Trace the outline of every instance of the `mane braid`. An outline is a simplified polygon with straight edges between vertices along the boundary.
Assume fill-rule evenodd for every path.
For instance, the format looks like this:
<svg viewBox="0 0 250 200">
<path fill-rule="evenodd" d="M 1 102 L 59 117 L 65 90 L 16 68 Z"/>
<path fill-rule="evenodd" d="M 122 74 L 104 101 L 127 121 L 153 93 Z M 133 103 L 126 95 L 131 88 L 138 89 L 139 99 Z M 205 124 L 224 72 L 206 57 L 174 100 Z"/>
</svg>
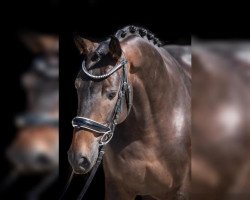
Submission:
<svg viewBox="0 0 250 200">
<path fill-rule="evenodd" d="M 152 32 L 147 29 L 140 27 L 135 26 L 133 25 L 129 25 L 131 26 L 127 26 L 119 30 L 115 33 L 115 36 L 119 39 L 123 39 L 127 36 L 131 35 L 135 35 L 143 38 L 148 40 L 148 41 L 153 43 L 155 45 L 159 47 L 163 46 L 164 45 Z"/>
</svg>

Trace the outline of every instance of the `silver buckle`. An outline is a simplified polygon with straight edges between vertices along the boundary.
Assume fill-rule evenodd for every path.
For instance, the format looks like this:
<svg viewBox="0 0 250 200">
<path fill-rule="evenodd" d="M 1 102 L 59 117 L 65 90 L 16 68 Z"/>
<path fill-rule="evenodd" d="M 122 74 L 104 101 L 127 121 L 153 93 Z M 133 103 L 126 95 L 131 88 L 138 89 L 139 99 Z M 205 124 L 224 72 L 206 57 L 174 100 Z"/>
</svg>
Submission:
<svg viewBox="0 0 250 200">
<path fill-rule="evenodd" d="M 100 145 L 102 146 L 108 144 L 111 140 L 113 136 L 113 132 L 107 132 L 109 133 L 105 133 L 101 138 L 99 142 Z"/>
</svg>

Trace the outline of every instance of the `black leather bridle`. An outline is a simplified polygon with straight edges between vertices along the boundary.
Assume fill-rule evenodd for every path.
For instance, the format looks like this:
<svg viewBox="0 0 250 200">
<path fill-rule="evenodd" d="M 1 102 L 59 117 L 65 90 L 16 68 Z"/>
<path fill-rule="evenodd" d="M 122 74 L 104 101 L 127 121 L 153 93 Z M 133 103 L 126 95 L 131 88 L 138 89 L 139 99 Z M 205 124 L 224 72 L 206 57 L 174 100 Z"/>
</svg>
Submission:
<svg viewBox="0 0 250 200">
<path fill-rule="evenodd" d="M 127 110 L 129 114 L 132 102 L 131 92 L 131 88 L 129 84 L 128 85 L 127 66 L 127 61 L 124 56 L 123 56 L 115 67 L 113 68 L 108 72 L 106 74 L 97 76 L 90 73 L 88 71 L 86 68 L 85 61 L 83 61 L 82 65 L 82 69 L 85 74 L 92 79 L 97 80 L 102 80 L 107 78 L 113 74 L 115 72 L 121 68 L 123 69 L 122 77 L 118 93 L 118 96 L 117 101 L 114 108 L 113 115 L 110 122 L 106 125 L 98 122 L 94 120 L 84 117 L 76 116 L 78 117 L 73 118 L 72 122 L 72 126 L 75 128 L 81 128 L 89 130 L 95 132 L 99 134 L 102 134 L 102 137 L 99 142 L 101 146 L 107 144 L 112 139 L 114 132 L 115 127 L 117 124 L 120 115 L 122 110 L 123 102 L 125 99 L 127 106 Z"/>
<path fill-rule="evenodd" d="M 83 197 L 92 181 L 95 174 L 98 168 L 101 163 L 103 156 L 105 152 L 105 145 L 109 143 L 114 135 L 114 131 L 119 119 L 121 112 L 122 112 L 123 102 L 126 101 L 127 109 L 127 115 L 129 114 L 132 104 L 132 88 L 128 82 L 128 69 L 127 64 L 128 62 L 124 55 L 122 55 L 116 66 L 106 73 L 107 74 L 97 76 L 90 73 L 87 69 L 84 60 L 82 64 L 82 69 L 85 74 L 89 77 L 94 80 L 103 80 L 109 77 L 115 72 L 121 68 L 122 68 L 122 76 L 118 93 L 118 96 L 110 122 L 107 124 L 103 124 L 94 120 L 84 117 L 77 116 L 73 118 L 72 123 L 73 128 L 80 128 L 92 131 L 102 135 L 102 136 L 99 142 L 100 145 L 98 158 L 80 194 L 76 200 L 81 200 Z M 73 177 L 74 173 L 73 171 L 67 183 L 64 191 L 60 199 L 62 199 L 70 184 Z"/>
</svg>

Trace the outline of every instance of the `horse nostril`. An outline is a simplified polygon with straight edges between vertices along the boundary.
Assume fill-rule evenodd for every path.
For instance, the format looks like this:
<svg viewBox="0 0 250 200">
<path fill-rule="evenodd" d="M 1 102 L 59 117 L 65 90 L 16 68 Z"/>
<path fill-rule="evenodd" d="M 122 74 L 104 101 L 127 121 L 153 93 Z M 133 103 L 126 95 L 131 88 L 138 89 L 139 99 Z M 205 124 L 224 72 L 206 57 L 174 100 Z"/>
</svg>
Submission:
<svg viewBox="0 0 250 200">
<path fill-rule="evenodd" d="M 79 160 L 78 165 L 79 163 L 79 166 L 83 168 L 85 170 L 89 169 L 91 164 L 90 163 L 90 162 L 86 157 L 82 156 Z"/>
</svg>

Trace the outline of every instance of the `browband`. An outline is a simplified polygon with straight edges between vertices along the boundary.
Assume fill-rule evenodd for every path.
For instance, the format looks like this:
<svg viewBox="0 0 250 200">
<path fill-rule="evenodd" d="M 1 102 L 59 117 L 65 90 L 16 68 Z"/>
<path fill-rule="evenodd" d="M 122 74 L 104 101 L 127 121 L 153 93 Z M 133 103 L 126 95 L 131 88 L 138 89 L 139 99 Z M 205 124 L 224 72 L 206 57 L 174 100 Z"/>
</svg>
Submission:
<svg viewBox="0 0 250 200">
<path fill-rule="evenodd" d="M 101 75 L 94 75 L 88 72 L 88 70 L 86 68 L 85 62 L 83 59 L 82 65 L 82 69 L 85 74 L 91 78 L 96 79 L 104 79 L 108 77 L 118 70 L 120 68 L 124 66 L 127 62 L 128 61 L 124 59 L 120 61 L 115 67 L 105 74 Z"/>
</svg>

